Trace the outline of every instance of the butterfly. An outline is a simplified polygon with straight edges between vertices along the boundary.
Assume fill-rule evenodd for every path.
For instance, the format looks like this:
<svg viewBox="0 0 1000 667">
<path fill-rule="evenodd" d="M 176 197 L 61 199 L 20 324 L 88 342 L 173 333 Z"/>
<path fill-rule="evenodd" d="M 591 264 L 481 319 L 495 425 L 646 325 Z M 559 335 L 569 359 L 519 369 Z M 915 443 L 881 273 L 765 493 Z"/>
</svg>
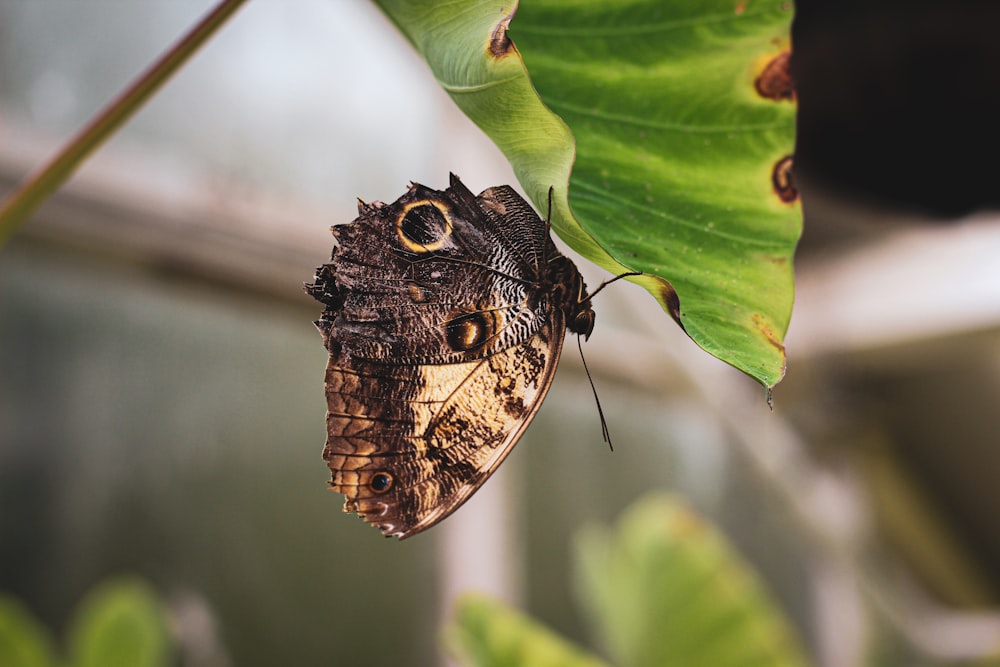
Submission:
<svg viewBox="0 0 1000 667">
<path fill-rule="evenodd" d="M 567 330 L 588 337 L 596 322 L 584 281 L 572 261 L 557 251 L 546 223 L 510 186 L 491 187 L 476 196 L 452 173 L 449 188 L 440 192 L 415 183 L 395 203 L 359 202 L 357 219 L 331 228 L 336 241 L 329 263 L 320 266 L 306 291 L 326 307 L 316 324 L 330 357 L 325 376 L 327 439 L 323 455 L 332 473 L 331 488 L 347 497 L 343 511 L 356 513 L 390 537 L 406 538 L 429 528 L 451 514 L 479 488 L 509 454 L 537 412 L 551 384 Z"/>
</svg>

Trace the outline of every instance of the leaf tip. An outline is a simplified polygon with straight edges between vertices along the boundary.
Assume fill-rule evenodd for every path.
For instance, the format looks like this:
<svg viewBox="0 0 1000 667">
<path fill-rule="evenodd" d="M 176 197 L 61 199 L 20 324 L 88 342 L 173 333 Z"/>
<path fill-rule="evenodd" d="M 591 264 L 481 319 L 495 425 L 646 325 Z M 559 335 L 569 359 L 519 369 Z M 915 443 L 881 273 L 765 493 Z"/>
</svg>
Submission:
<svg viewBox="0 0 1000 667">
<path fill-rule="evenodd" d="M 752 317 L 754 328 L 763 336 L 767 343 L 777 350 L 781 359 L 781 370 L 777 380 L 773 383 L 764 383 L 767 390 L 767 394 L 768 404 L 771 405 L 771 390 L 776 383 L 784 376 L 786 352 L 785 347 L 780 335 L 776 333 L 775 328 L 769 320 L 763 315 L 759 313 L 753 313 Z"/>
<path fill-rule="evenodd" d="M 657 276 L 649 276 L 655 282 L 646 289 L 655 290 L 657 298 L 668 313 L 683 330 L 685 330 L 681 317 L 681 308 L 679 296 L 671 283 L 664 278 Z"/>
</svg>

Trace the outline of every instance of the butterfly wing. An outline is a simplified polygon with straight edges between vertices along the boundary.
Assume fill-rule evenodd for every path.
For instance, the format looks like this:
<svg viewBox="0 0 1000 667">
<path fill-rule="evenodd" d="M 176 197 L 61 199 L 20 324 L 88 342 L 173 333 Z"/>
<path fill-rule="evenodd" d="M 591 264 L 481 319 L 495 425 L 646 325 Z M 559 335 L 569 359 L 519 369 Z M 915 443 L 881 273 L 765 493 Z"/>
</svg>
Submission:
<svg viewBox="0 0 1000 667">
<path fill-rule="evenodd" d="M 415 184 L 396 203 L 362 206 L 361 215 L 354 222 L 332 228 L 338 244 L 329 263 L 320 268 L 310 292 L 329 306 L 321 318 L 335 327 L 337 340 L 356 358 L 397 363 L 453 363 L 492 354 L 495 350 L 520 344 L 537 333 L 545 319 L 534 312 L 533 291 L 537 291 L 541 267 L 534 253 L 523 254 L 525 242 L 532 247 L 539 232 L 548 240 L 544 224 L 534 214 L 534 226 L 517 219 L 518 229 L 527 240 L 516 246 L 508 242 L 509 228 L 496 225 L 489 209 L 457 180 L 446 192 L 437 191 Z"/>
<path fill-rule="evenodd" d="M 459 363 L 389 366 L 332 355 L 327 369 L 328 435 L 324 456 L 332 472 L 332 488 L 346 496 L 345 511 L 354 511 L 385 534 L 405 538 L 433 525 L 453 512 L 478 489 L 508 455 L 539 407 L 551 383 L 562 346 L 564 327 L 561 321 L 553 321 L 524 343 L 479 359 Z"/>
<path fill-rule="evenodd" d="M 453 177 L 451 188 L 441 193 L 415 184 L 396 203 L 361 205 L 359 219 L 333 229 L 339 245 L 307 290 L 328 306 L 317 324 L 330 355 L 326 376 L 328 440 L 323 454 L 332 472 L 332 488 L 346 496 L 345 510 L 355 512 L 390 536 L 406 537 L 434 525 L 467 500 L 502 462 L 530 422 L 551 384 L 566 331 L 566 314 L 543 293 L 547 255 L 558 256 L 542 220 L 507 186 L 489 189 L 477 198 Z"/>
</svg>

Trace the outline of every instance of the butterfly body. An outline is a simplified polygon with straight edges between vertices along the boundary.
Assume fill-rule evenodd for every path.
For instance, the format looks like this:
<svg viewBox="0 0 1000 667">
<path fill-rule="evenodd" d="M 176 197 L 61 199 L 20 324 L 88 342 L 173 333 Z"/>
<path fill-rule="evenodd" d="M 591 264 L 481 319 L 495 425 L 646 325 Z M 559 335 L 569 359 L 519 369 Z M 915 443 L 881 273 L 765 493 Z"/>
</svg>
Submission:
<svg viewBox="0 0 1000 667">
<path fill-rule="evenodd" d="M 588 336 L 595 320 L 583 281 L 574 264 L 555 249 L 546 223 L 508 186 L 493 187 L 476 197 L 453 175 L 449 189 L 440 192 L 415 183 L 395 203 L 359 203 L 359 216 L 353 222 L 332 228 L 337 242 L 329 263 L 320 267 L 307 291 L 326 306 L 317 324 L 330 357 L 325 377 L 328 439 L 323 453 L 332 473 L 331 487 L 346 496 L 345 511 L 356 512 L 387 535 L 405 538 L 438 523 L 471 496 L 499 466 L 532 419 L 550 385 L 567 329 Z"/>
</svg>

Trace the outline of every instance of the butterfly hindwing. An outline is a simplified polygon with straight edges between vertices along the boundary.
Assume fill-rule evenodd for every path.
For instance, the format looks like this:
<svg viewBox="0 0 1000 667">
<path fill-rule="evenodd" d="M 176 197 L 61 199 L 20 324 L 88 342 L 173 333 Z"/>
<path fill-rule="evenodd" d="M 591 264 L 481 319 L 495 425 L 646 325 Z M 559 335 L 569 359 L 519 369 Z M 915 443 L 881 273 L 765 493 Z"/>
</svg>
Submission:
<svg viewBox="0 0 1000 667">
<path fill-rule="evenodd" d="M 432 525 L 462 504 L 501 463 L 540 404 L 554 373 L 560 349 L 540 336 L 482 359 L 454 364 L 397 367 L 391 387 L 370 363 L 348 370 L 332 359 L 327 372 L 329 438 L 323 455 L 333 471 L 332 488 L 347 497 L 346 508 L 379 527 L 386 534 L 405 537 Z"/>
</svg>

